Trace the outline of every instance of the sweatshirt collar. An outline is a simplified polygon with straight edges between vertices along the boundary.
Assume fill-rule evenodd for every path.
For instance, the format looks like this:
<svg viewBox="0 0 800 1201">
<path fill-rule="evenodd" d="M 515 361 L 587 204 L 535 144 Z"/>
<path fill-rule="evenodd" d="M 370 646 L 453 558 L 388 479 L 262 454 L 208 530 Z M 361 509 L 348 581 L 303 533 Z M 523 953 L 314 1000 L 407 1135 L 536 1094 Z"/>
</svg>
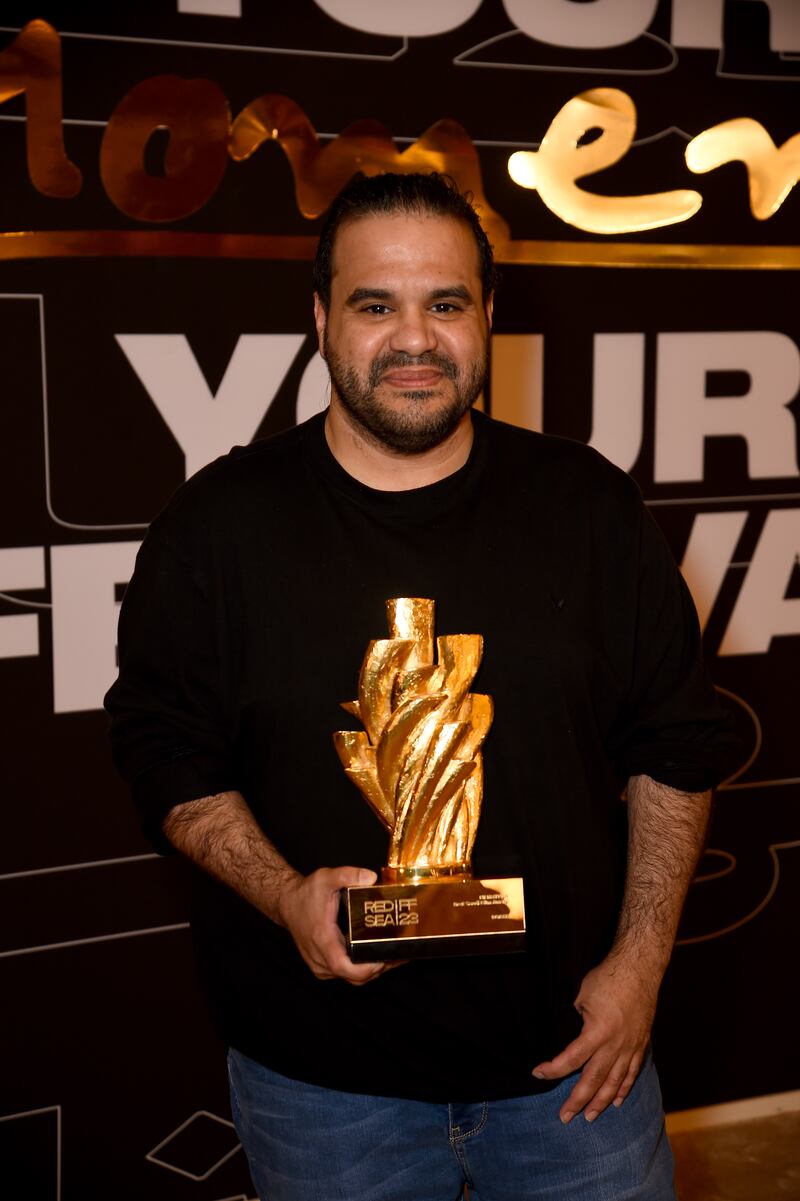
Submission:
<svg viewBox="0 0 800 1201">
<path fill-rule="evenodd" d="M 417 488 L 399 491 L 387 491 L 375 489 L 357 480 L 344 469 L 331 452 L 325 434 L 326 412 L 316 415 L 304 424 L 305 444 L 312 470 L 324 477 L 325 481 L 360 507 L 389 518 L 408 519 L 434 517 L 461 502 L 474 488 L 483 472 L 487 451 L 489 419 L 479 411 L 472 409 L 473 440 L 467 460 L 459 469 L 434 483 Z"/>
</svg>

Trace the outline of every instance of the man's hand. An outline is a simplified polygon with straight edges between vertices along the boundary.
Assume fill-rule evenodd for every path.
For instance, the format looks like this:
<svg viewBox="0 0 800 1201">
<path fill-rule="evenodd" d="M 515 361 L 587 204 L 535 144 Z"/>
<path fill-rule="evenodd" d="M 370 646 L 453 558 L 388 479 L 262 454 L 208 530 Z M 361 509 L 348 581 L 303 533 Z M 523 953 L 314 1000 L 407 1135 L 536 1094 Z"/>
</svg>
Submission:
<svg viewBox="0 0 800 1201">
<path fill-rule="evenodd" d="M 350 959 L 336 919 L 342 887 L 373 884 L 377 876 L 366 868 L 346 867 L 320 869 L 305 877 L 291 866 L 262 831 L 241 794 L 230 791 L 178 805 L 169 812 L 164 823 L 164 832 L 176 848 L 214 877 L 223 882 L 271 920 L 289 930 L 305 963 L 319 979 L 341 978 L 355 984 L 365 984 L 397 963 L 355 965 Z"/>
<path fill-rule="evenodd" d="M 630 777 L 627 788 L 629 833 L 626 884 L 614 945 L 606 959 L 585 976 L 574 1005 L 584 1020 L 582 1033 L 556 1057 L 533 1068 L 533 1074 L 542 1079 L 560 1079 L 583 1068 L 582 1074 L 559 1113 L 565 1123 L 582 1111 L 590 1122 L 612 1103 L 620 1107 L 634 1083 L 647 1049 L 659 987 L 670 955 L 683 902 L 701 849 L 710 807 L 710 792 L 685 794 L 643 775 Z"/>
<path fill-rule="evenodd" d="M 355 985 L 368 983 L 385 970 L 387 965 L 382 963 L 354 964 L 347 954 L 345 941 L 337 920 L 341 889 L 348 886 L 369 885 L 377 880 L 375 873 L 364 868 L 341 867 L 319 869 L 307 877 L 297 874 L 283 885 L 278 904 L 278 918 L 291 934 L 303 959 L 315 976 L 321 980 L 339 978 Z"/>
<path fill-rule="evenodd" d="M 579 1036 L 551 1061 L 539 1064 L 532 1072 L 537 1078 L 550 1080 L 562 1078 L 584 1067 L 580 1077 L 558 1115 L 565 1124 L 583 1110 L 587 1121 L 592 1121 L 612 1103 L 619 1108 L 635 1082 L 647 1048 L 660 978 L 648 980 L 628 969 L 621 960 L 609 957 L 584 978 L 574 1005 L 585 1021 Z"/>
</svg>

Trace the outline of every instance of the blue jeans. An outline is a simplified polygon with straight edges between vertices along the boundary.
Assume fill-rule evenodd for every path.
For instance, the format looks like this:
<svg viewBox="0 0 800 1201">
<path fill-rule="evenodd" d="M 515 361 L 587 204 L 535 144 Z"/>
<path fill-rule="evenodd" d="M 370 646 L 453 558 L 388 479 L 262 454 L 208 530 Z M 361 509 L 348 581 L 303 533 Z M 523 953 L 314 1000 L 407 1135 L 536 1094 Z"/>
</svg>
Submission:
<svg viewBox="0 0 800 1201">
<path fill-rule="evenodd" d="M 290 1080 L 231 1050 L 228 1061 L 234 1122 L 246 1153 L 255 1186 L 262 1201 L 457 1201 L 468 1187 L 470 1201 L 674 1201 L 672 1155 L 665 1133 L 659 1084 L 649 1055 L 629 1096 L 620 1109 L 609 1108 L 590 1124 L 580 1114 L 564 1127 L 557 1116 L 577 1077 L 568 1078 L 547 1094 L 491 1102 L 440 1104 L 343 1093 Z"/>
</svg>

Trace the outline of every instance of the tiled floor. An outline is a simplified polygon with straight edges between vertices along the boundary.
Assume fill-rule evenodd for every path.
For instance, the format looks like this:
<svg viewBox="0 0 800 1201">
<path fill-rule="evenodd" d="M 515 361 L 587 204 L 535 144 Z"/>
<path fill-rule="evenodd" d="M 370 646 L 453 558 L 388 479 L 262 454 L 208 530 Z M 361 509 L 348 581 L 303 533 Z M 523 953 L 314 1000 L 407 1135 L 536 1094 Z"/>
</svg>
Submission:
<svg viewBox="0 0 800 1201">
<path fill-rule="evenodd" d="M 672 1134 L 671 1139 L 676 1161 L 676 1178 L 679 1201 L 800 1201 L 800 1112 L 792 1112 L 719 1126 L 714 1126 Z"/>
</svg>

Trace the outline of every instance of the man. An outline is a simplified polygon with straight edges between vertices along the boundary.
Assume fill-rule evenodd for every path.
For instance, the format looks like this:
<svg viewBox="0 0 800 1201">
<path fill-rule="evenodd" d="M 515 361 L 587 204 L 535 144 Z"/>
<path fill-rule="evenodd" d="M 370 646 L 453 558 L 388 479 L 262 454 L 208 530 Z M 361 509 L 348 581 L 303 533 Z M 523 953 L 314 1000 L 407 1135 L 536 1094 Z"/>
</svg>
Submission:
<svg viewBox="0 0 800 1201">
<path fill-rule="evenodd" d="M 120 678 L 107 697 L 116 757 L 158 846 L 174 845 L 199 867 L 195 920 L 201 972 L 229 1057 L 234 1115 L 260 1195 L 269 1201 L 454 1199 L 466 1185 L 479 1200 L 672 1197 L 671 1162 L 648 1044 L 656 997 L 706 826 L 709 796 L 726 748 L 721 717 L 700 661 L 698 626 L 685 588 L 630 479 L 580 444 L 511 429 L 472 411 L 486 375 L 494 280 L 491 250 L 471 205 L 441 175 L 387 175 L 351 182 L 327 214 L 315 266 L 315 321 L 332 380 L 330 409 L 286 434 L 230 453 L 183 486 L 147 535 L 120 623 Z M 340 768 L 332 743 L 368 641 L 385 635 L 384 602 L 399 595 L 434 598 L 439 632 L 480 632 L 486 648 L 475 688 L 494 697 L 496 718 L 484 748 L 485 800 L 473 858 L 476 875 L 525 877 L 527 953 L 416 961 L 395 968 L 350 962 L 336 919 L 340 889 L 372 880 L 386 857 L 386 833 Z"/>
</svg>

